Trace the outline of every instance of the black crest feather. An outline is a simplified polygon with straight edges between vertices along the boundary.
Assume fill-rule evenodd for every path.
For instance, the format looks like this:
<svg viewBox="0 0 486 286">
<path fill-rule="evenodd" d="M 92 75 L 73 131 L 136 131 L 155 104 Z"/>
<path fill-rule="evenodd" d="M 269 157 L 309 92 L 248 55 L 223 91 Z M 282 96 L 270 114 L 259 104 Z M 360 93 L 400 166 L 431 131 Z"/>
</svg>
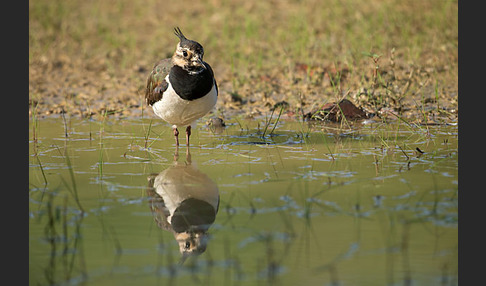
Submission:
<svg viewBox="0 0 486 286">
<path fill-rule="evenodd" d="M 181 41 L 187 40 L 187 39 L 183 34 L 179 27 L 175 27 L 174 29 L 174 33 L 180 40 Z"/>
</svg>

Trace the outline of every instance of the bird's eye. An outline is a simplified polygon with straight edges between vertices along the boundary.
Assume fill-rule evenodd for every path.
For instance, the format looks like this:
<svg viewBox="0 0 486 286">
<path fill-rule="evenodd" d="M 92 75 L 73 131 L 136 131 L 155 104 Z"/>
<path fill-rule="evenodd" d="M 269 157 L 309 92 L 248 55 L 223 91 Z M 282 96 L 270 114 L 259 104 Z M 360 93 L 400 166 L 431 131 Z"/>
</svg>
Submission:
<svg viewBox="0 0 486 286">
<path fill-rule="evenodd" d="M 185 247 L 187 249 L 191 248 L 190 247 L 190 242 L 186 242 Z"/>
<path fill-rule="evenodd" d="M 183 56 L 186 57 L 188 56 L 188 54 L 184 49 L 183 54 Z"/>
</svg>

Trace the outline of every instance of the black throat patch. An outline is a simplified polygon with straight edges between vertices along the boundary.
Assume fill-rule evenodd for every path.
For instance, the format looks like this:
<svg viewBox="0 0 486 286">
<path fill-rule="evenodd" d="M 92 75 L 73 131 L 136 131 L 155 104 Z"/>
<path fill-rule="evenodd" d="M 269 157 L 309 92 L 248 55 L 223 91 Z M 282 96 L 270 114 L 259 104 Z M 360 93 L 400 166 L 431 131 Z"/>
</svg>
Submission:
<svg viewBox="0 0 486 286">
<path fill-rule="evenodd" d="M 213 84 L 213 76 L 209 69 L 205 69 L 201 72 L 196 74 L 190 74 L 189 72 L 178 66 L 173 66 L 169 74 L 169 80 L 172 86 L 175 91 L 182 99 L 189 100 L 194 100 L 200 98 L 204 96 L 212 90 Z"/>
</svg>

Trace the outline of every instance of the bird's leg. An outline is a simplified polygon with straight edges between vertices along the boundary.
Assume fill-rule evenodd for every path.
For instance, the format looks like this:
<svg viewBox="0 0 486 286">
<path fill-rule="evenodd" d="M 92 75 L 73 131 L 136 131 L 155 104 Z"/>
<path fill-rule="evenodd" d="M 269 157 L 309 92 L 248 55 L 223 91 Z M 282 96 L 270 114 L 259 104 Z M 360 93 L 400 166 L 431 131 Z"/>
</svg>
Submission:
<svg viewBox="0 0 486 286">
<path fill-rule="evenodd" d="M 189 146 L 189 140 L 191 133 L 191 126 L 189 126 L 191 125 L 187 126 L 186 131 L 186 138 L 187 146 Z"/>
<path fill-rule="evenodd" d="M 173 132 L 175 137 L 176 145 L 177 146 L 179 146 L 179 142 L 178 138 L 179 132 L 177 128 L 173 128 Z"/>
</svg>

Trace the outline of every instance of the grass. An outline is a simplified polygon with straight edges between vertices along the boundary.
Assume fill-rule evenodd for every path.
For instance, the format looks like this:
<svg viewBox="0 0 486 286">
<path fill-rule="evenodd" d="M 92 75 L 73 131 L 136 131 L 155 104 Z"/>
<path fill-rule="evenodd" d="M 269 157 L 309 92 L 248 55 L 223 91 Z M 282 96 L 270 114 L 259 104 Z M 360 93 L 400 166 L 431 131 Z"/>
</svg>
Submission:
<svg viewBox="0 0 486 286">
<path fill-rule="evenodd" d="M 149 125 L 145 132 L 144 137 L 144 147 L 146 150 L 150 148 L 153 144 L 157 142 L 157 141 L 161 136 L 161 135 L 165 134 L 167 129 L 165 127 L 158 135 L 152 128 L 152 120 L 150 120 Z M 149 143 L 151 133 L 155 133 L 157 136 Z M 144 127 L 145 129 L 145 124 Z"/>
<path fill-rule="evenodd" d="M 103 117 L 100 123 L 99 140 L 99 152 L 97 165 L 98 167 L 98 174 L 100 182 L 103 180 L 103 169 L 104 159 L 103 155 L 104 149 L 104 143 L 103 138 L 105 131 L 105 124 L 107 115 L 107 111 L 105 110 Z"/>
<path fill-rule="evenodd" d="M 48 183 L 45 172 L 44 173 L 44 169 L 41 162 L 39 158 L 39 156 L 35 156 L 37 161 L 39 165 L 39 166 L 42 176 L 44 183 L 44 187 L 47 186 Z"/>
<path fill-rule="evenodd" d="M 422 167 L 411 155 L 415 142 L 405 146 L 402 132 L 405 127 L 417 141 L 425 138 L 428 128 L 417 123 L 433 122 L 436 114 L 454 118 L 457 107 L 457 2 L 445 0 L 418 1 L 410 0 L 246 1 L 241 0 L 192 2 L 185 0 L 161 2 L 152 0 L 142 2 L 123 0 L 115 3 L 107 1 L 92 2 L 35 0 L 29 2 L 29 92 L 34 154 L 38 143 L 48 145 L 39 138 L 39 120 L 47 113 L 62 113 L 65 137 L 81 136 L 69 131 L 72 115 L 76 113 L 100 116 L 99 141 L 90 162 L 76 158 L 76 149 L 61 158 L 69 173 L 64 177 L 52 176 L 57 170 L 48 157 L 36 157 L 39 169 L 35 168 L 37 184 L 52 187 L 58 178 L 67 194 L 58 205 L 54 204 L 55 192 L 47 187 L 50 202 L 42 203 L 46 228 L 45 236 L 56 254 L 62 252 L 66 267 L 63 274 L 86 273 L 88 264 L 84 264 L 83 246 L 88 254 L 92 254 L 92 241 L 81 237 L 81 223 L 85 217 L 84 237 L 98 230 L 90 218 L 78 213 L 74 226 L 70 226 L 66 198 L 73 199 L 78 209 L 91 210 L 92 194 L 83 182 L 94 162 L 98 168 L 91 177 L 114 181 L 125 176 L 110 179 L 104 167 L 113 166 L 113 172 L 120 172 L 119 166 L 134 174 L 139 172 L 124 165 L 108 165 L 111 160 L 123 162 L 107 144 L 112 138 L 105 136 L 105 120 L 139 109 L 142 118 L 151 118 L 142 96 L 146 76 L 156 60 L 172 55 L 176 42 L 171 29 L 179 25 L 188 37 L 200 41 L 205 47 L 205 59 L 214 69 L 220 92 L 217 113 L 234 118 L 246 140 L 251 136 L 255 122 L 244 119 L 245 115 L 260 116 L 271 114 L 263 124 L 263 135 L 273 135 L 287 111 L 297 114 L 296 134 L 302 137 L 305 151 L 314 152 L 318 158 L 332 161 L 309 161 L 313 170 L 347 170 L 365 172 L 368 165 L 375 164 L 370 176 L 386 175 L 410 167 L 399 175 L 407 178 Z M 217 155 L 233 165 L 201 166 L 215 175 L 223 177 L 218 182 L 221 188 L 220 228 L 214 228 L 215 238 L 207 252 L 216 261 L 238 261 L 223 268 L 228 283 L 238 273 L 263 273 L 270 282 L 276 282 L 278 265 L 285 265 L 286 251 L 291 251 L 296 264 L 304 262 L 295 251 L 307 248 L 309 258 L 317 250 L 328 253 L 326 260 L 310 266 L 328 274 L 331 283 L 338 284 L 346 275 L 346 268 L 336 263 L 349 247 L 337 248 L 332 242 L 332 232 L 344 237 L 351 227 L 341 228 L 338 219 L 347 215 L 348 205 L 355 203 L 346 192 L 351 187 L 359 190 L 360 213 L 366 210 L 367 198 L 386 187 L 384 207 L 394 204 L 393 196 L 401 183 L 394 185 L 385 180 L 379 184 L 367 179 L 358 180 L 329 176 L 317 177 L 318 181 L 304 179 L 293 184 L 301 193 L 289 190 L 289 195 L 295 195 L 304 217 L 298 217 L 292 209 L 277 211 L 273 220 L 261 211 L 274 196 L 270 189 L 277 181 L 253 185 L 248 182 L 239 183 L 233 175 L 240 172 L 259 173 L 263 165 L 253 161 L 244 152 L 253 146 L 228 145 L 240 155 L 234 156 L 228 151 L 202 149 L 195 155 L 203 160 L 211 158 L 206 152 Z M 361 142 L 356 152 L 347 134 L 354 124 L 346 121 L 336 128 L 316 125 L 323 130 L 316 135 L 314 128 L 300 120 L 304 114 L 328 102 L 336 101 L 345 96 L 359 105 L 383 116 L 375 123 L 380 126 Z M 415 236 L 427 247 L 439 238 L 426 236 L 411 225 L 402 226 L 397 212 L 387 208 L 382 223 L 387 275 L 399 275 L 399 264 L 412 265 Z M 120 230 L 115 225 L 107 230 L 116 251 L 112 256 L 123 267 L 122 246 L 129 248 L 126 233 L 134 232 L 128 219 L 134 214 L 120 212 L 106 217 L 121 218 Z M 295 181 L 290 158 L 301 153 L 282 152 L 271 169 L 279 180 Z M 245 227 L 241 232 L 241 221 L 246 220 L 248 215 L 255 234 L 271 225 L 275 230 L 241 251 L 233 246 L 250 235 Z M 151 122 L 133 134 L 141 135 L 144 147 L 156 146 L 173 150 L 158 140 L 169 131 L 166 127 L 150 142 L 154 127 Z M 378 147 L 395 148 L 392 152 L 369 156 L 365 160 L 347 165 L 348 160 L 359 160 L 362 147 L 370 148 L 368 138 Z M 177 260 L 168 241 L 159 241 L 164 248 L 158 255 L 158 264 L 174 264 Z M 279 247 L 278 232 L 289 232 L 310 241 Z M 106 196 L 135 197 L 136 193 L 106 192 Z M 52 256 L 52 274 L 60 270 L 58 256 Z M 399 243 L 405 244 L 403 254 L 390 251 Z M 55 240 L 61 234 L 66 238 L 72 229 L 70 242 Z M 171 267 L 170 279 L 184 276 Z M 254 271 L 255 260 L 267 272 Z M 410 185 L 426 182 L 429 177 L 420 177 Z M 326 202 L 337 202 L 344 210 L 335 209 Z M 248 199 L 253 193 L 262 198 L 262 202 Z M 139 244 L 140 248 L 154 249 L 151 245 Z M 449 272 L 456 272 L 453 258 Z M 401 257 L 405 260 L 395 262 L 395 271 L 390 264 Z M 317 212 L 326 215 L 322 218 L 311 216 Z M 133 175 L 134 179 L 144 183 L 144 179 Z M 303 169 L 295 169 L 296 174 L 305 173 Z M 93 138 L 89 121 L 89 139 Z M 113 120 L 120 127 L 125 122 Z M 375 244 L 376 236 L 368 239 Z M 395 285 L 392 277 L 386 281 Z M 327 132 L 337 134 L 333 139 Z M 321 200 L 307 201 L 307 197 Z M 53 282 L 60 277 L 51 276 Z M 48 130 L 41 130 L 44 137 Z M 369 190 L 364 183 L 371 183 Z M 441 265 L 429 265 L 435 269 Z"/>
<path fill-rule="evenodd" d="M 75 104 L 76 100 L 66 100 L 67 96 L 82 97 L 86 103 L 65 110 L 86 114 L 86 104 L 98 115 L 106 108 L 128 112 L 133 109 L 143 109 L 142 95 L 146 76 L 156 60 L 171 56 L 178 40 L 171 33 L 174 26 L 180 26 L 187 36 L 202 43 L 205 49 L 205 60 L 213 66 L 220 89 L 219 110 L 229 109 L 226 104 L 236 104 L 236 112 L 264 115 L 277 103 L 284 100 L 289 103 L 290 110 L 298 111 L 302 108 L 310 110 L 335 97 L 337 91 L 348 91 L 351 99 L 375 112 L 389 106 L 402 114 L 404 107 L 413 105 L 412 99 L 422 97 L 439 97 L 441 105 L 436 109 L 457 110 L 458 6 L 456 1 L 436 0 L 422 2 L 390 0 L 379 1 L 331 0 L 281 1 L 277 2 L 232 0 L 222 3 L 218 1 L 169 1 L 164 7 L 164 13 L 155 18 L 152 13 L 161 9 L 157 1 L 136 2 L 123 0 L 114 4 L 107 2 L 51 1 L 39 0 L 29 2 L 29 66 L 32 97 L 39 93 L 42 99 L 39 107 L 42 114 L 60 112 L 60 106 Z M 370 91 L 370 86 L 376 86 L 371 93 L 361 96 L 364 87 Z M 240 102 L 233 102 L 234 95 L 238 95 Z M 124 112 L 116 112 L 112 116 L 123 116 Z M 370 69 L 370 58 L 376 63 Z"/>
<path fill-rule="evenodd" d="M 265 120 L 264 129 L 262 133 L 261 137 L 264 138 L 267 132 L 268 128 L 271 123 L 275 109 L 274 108 L 271 112 L 270 117 L 268 120 Z M 271 135 L 274 133 L 276 126 L 277 126 L 281 116 L 284 109 L 284 106 L 281 106 L 280 109 L 279 113 L 276 118 L 272 128 L 270 132 L 269 131 L 269 135 Z"/>
<path fill-rule="evenodd" d="M 81 212 L 81 214 L 84 214 L 84 209 L 81 204 L 81 202 L 79 198 L 78 190 L 74 173 L 73 166 L 72 166 L 70 158 L 67 152 L 65 152 L 65 157 L 69 172 L 70 184 L 63 178 L 65 177 L 61 177 L 61 180 L 65 186 L 71 193 L 78 207 Z"/>
<path fill-rule="evenodd" d="M 37 157 L 38 151 L 38 144 L 39 122 L 37 106 L 38 106 L 38 102 L 36 101 L 31 101 L 33 106 L 31 110 L 32 126 L 32 134 L 33 150 L 33 154 Z M 40 165 L 40 160 L 39 163 Z"/>
<path fill-rule="evenodd" d="M 56 205 L 55 201 L 58 194 L 54 192 L 49 192 L 45 212 L 47 219 L 44 229 L 44 239 L 48 242 L 50 250 L 49 260 L 44 269 L 44 278 L 51 284 L 55 284 L 59 281 L 68 281 L 74 276 L 80 275 L 77 279 L 82 278 L 84 281 L 87 277 L 86 268 L 82 243 L 81 226 L 83 218 L 83 213 L 77 214 L 74 219 L 69 213 L 68 204 L 68 197 L 64 196 L 62 205 Z M 76 258 L 79 262 L 74 268 Z M 74 220 L 74 226 L 72 225 Z"/>
</svg>

